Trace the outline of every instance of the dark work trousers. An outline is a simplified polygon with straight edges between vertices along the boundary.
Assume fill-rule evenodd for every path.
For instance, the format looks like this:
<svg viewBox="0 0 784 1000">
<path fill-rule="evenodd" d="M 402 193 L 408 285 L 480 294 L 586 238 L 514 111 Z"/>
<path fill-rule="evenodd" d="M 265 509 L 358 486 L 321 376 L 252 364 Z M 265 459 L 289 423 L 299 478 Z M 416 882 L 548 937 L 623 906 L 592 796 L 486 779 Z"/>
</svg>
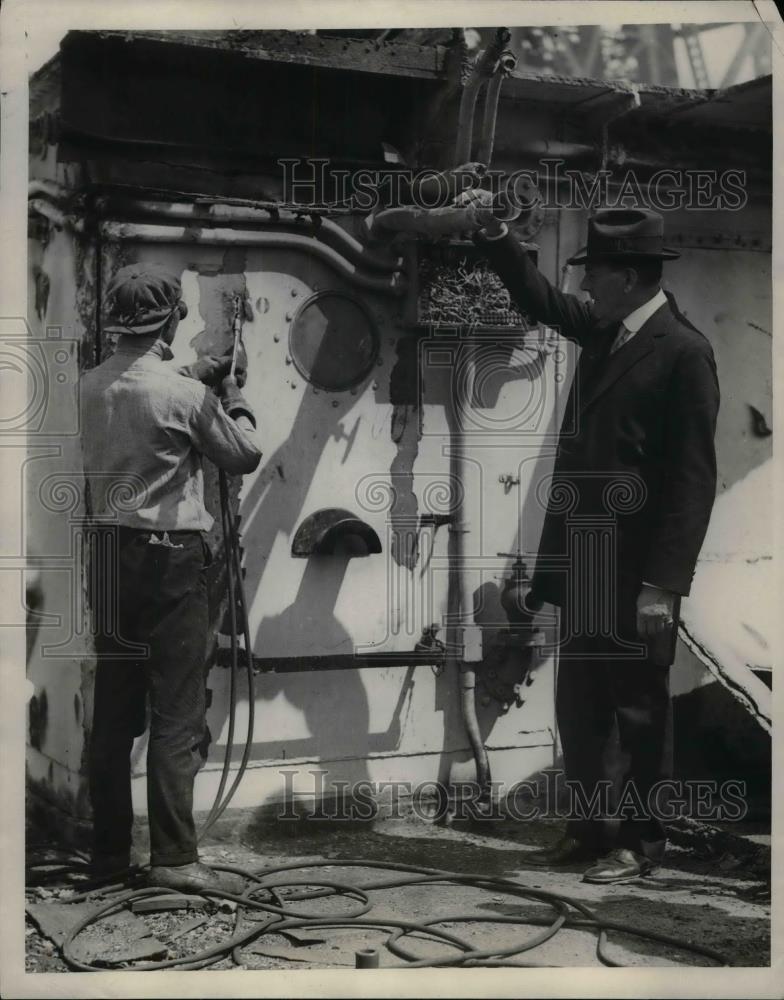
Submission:
<svg viewBox="0 0 784 1000">
<path fill-rule="evenodd" d="M 567 833 L 600 852 L 613 847 L 626 847 L 659 863 L 666 847 L 665 829 L 656 814 L 657 795 L 650 792 L 657 782 L 669 778 L 671 767 L 671 715 L 669 693 L 669 667 L 655 665 L 646 655 L 621 658 L 603 656 L 610 649 L 617 653 L 616 644 L 596 636 L 567 635 L 568 616 L 562 611 L 561 646 L 558 669 L 556 711 L 567 782 L 580 784 L 582 801 L 567 823 Z M 620 637 L 640 643 L 636 633 L 636 586 L 620 597 Z M 608 805 L 612 817 L 617 811 L 617 824 L 584 808 L 596 794 L 599 805 Z M 600 797 L 611 787 L 610 796 Z M 579 804 L 572 795 L 572 806 Z"/>
<path fill-rule="evenodd" d="M 130 754 L 134 738 L 144 732 L 146 699 L 150 707 L 150 730 L 147 760 L 147 795 L 152 865 L 181 865 L 198 859 L 192 807 L 194 778 L 203 760 L 199 749 L 205 733 L 206 694 L 204 668 L 208 618 L 205 570 L 210 554 L 200 531 L 169 531 L 170 546 L 161 542 L 163 533 L 116 527 L 95 531 L 90 576 L 98 658 L 90 752 L 90 789 L 94 820 L 94 853 L 121 854 L 130 848 L 132 825 Z"/>
</svg>

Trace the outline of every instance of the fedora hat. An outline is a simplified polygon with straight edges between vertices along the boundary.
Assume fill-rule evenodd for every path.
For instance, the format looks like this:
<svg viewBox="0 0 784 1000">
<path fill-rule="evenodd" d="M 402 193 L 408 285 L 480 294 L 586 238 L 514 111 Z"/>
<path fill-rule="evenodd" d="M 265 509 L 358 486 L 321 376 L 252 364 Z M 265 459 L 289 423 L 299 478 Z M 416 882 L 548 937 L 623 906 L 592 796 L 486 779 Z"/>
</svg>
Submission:
<svg viewBox="0 0 784 1000">
<path fill-rule="evenodd" d="M 187 307 L 181 299 L 181 284 L 179 279 L 160 265 L 151 263 L 137 263 L 120 268 L 107 289 L 106 295 L 109 306 L 109 319 L 105 332 L 135 335 L 148 335 L 160 331 L 177 310 L 181 319 L 187 315 Z"/>
<path fill-rule="evenodd" d="M 618 208 L 598 211 L 588 221 L 587 248 L 567 260 L 567 264 L 583 264 L 589 260 L 606 259 L 649 259 L 672 260 L 681 257 L 677 251 L 663 246 L 664 231 L 663 218 L 659 213 L 648 209 L 636 209 Z"/>
</svg>

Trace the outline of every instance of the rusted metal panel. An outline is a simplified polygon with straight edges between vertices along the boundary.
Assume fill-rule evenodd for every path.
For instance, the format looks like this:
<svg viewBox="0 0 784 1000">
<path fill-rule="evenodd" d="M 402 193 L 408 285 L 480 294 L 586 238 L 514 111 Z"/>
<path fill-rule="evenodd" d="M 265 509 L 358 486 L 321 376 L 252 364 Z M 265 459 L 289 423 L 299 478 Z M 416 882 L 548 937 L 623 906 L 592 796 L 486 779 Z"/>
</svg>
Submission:
<svg viewBox="0 0 784 1000">
<path fill-rule="evenodd" d="M 735 228 L 731 231 L 724 229 L 714 229 L 703 227 L 691 227 L 681 226 L 667 234 L 668 242 L 675 246 L 697 249 L 726 251 L 739 250 L 756 253 L 770 254 L 772 250 L 772 234 L 770 229 Z"/>
<path fill-rule="evenodd" d="M 698 102 L 680 112 L 679 118 L 692 124 L 707 125 L 716 128 L 728 128 L 749 130 L 756 129 L 767 131 L 772 131 L 772 76 L 765 76 L 731 87 L 713 92 L 708 101 Z"/>
<path fill-rule="evenodd" d="M 269 51 L 264 45 L 264 33 L 252 33 L 253 43 L 241 33 L 184 33 L 182 41 L 168 33 L 74 32 L 69 35 L 58 64 L 62 82 L 60 157 L 93 156 L 186 164 L 189 159 L 225 173 L 227 164 L 253 172 L 274 147 L 276 157 L 324 154 L 347 163 L 383 164 L 382 142 L 422 151 L 432 160 L 443 157 L 457 118 L 457 95 L 442 58 L 436 60 L 427 79 L 415 67 L 439 48 L 381 43 L 378 50 L 399 75 L 392 77 L 374 69 L 375 42 L 292 33 L 272 33 Z M 672 166 L 677 162 L 732 162 L 746 152 L 751 165 L 769 173 L 770 148 L 758 137 L 750 148 L 720 142 L 717 135 L 726 128 L 770 136 L 770 77 L 718 93 L 523 73 L 506 80 L 501 99 L 502 116 L 517 122 L 511 131 L 501 123 L 498 136 L 510 151 L 521 151 L 524 132 L 533 130 L 544 149 L 528 149 L 528 155 L 548 155 L 547 144 L 563 143 L 586 147 L 601 143 L 601 127 L 611 120 L 610 146 L 626 148 L 618 162 Z M 307 62 L 310 49 L 330 55 L 348 53 L 345 65 L 319 66 Z M 423 111 L 440 92 L 443 105 L 439 116 L 418 136 Z M 318 120 L 287 114 L 290 106 L 319 108 Z M 39 85 L 51 105 L 53 72 L 49 68 Z M 286 88 L 287 102 L 264 102 L 264 95 Z M 666 120 L 669 129 L 652 137 L 650 127 Z M 354 84 L 359 73 L 366 77 L 359 88 Z M 164 67 L 168 86 L 159 86 Z M 272 44 L 283 38 L 279 54 Z M 352 116 L 343 112 L 350 103 Z"/>
<path fill-rule="evenodd" d="M 31 76 L 29 87 L 29 109 L 30 119 L 33 120 L 43 112 L 54 110 L 59 104 L 61 94 L 62 78 L 62 62 L 58 52 Z"/>
<path fill-rule="evenodd" d="M 184 47 L 233 53 L 247 60 L 348 69 L 360 72 L 429 77 L 440 74 L 444 67 L 446 48 L 439 45 L 423 46 L 401 41 L 388 42 L 344 37 L 327 37 L 304 31 L 282 30 L 239 30 L 230 32 L 220 31 L 131 31 L 71 32 L 69 37 L 76 41 L 85 34 L 141 47 L 164 44 L 168 47 Z"/>
<path fill-rule="evenodd" d="M 77 149 L 95 148 L 105 141 L 113 143 L 120 156 L 124 147 L 140 147 L 163 158 L 167 150 L 216 155 L 223 160 L 325 155 L 349 160 L 383 162 L 382 141 L 398 144 L 421 95 L 439 84 L 437 79 L 421 79 L 407 72 L 395 77 L 367 73 L 357 87 L 357 63 L 353 72 L 309 65 L 293 59 L 290 63 L 250 60 L 230 49 L 200 49 L 195 59 L 193 50 L 162 41 L 132 45 L 123 42 L 121 37 L 80 33 L 68 36 L 62 48 L 62 94 L 60 111 L 63 157 L 77 157 Z M 291 114 L 291 108 L 303 108 L 303 113 Z M 272 96 L 286 93 L 285 101 Z"/>
<path fill-rule="evenodd" d="M 286 199 L 279 156 L 301 157 L 314 151 L 313 136 L 293 136 L 289 115 L 275 125 L 268 107 L 262 123 L 251 98 L 238 102 L 235 95 L 286 88 L 291 103 L 309 106 L 318 95 L 323 137 L 332 165 L 383 167 L 382 143 L 391 139 L 423 161 L 439 165 L 449 154 L 459 90 L 451 94 L 446 70 L 440 84 L 418 78 L 371 76 L 381 89 L 370 94 L 365 84 L 359 92 L 368 97 L 348 136 L 342 132 L 346 99 L 356 106 L 355 66 L 339 72 L 324 70 L 328 79 L 342 77 L 352 95 L 333 101 L 322 81 L 313 89 L 317 68 L 283 64 L 246 59 L 242 54 L 249 39 L 235 45 L 216 32 L 185 46 L 171 45 L 154 33 L 145 33 L 143 43 L 157 53 L 152 62 L 138 59 L 142 51 L 123 41 L 125 33 L 76 33 L 62 55 L 43 74 L 39 104 L 52 108 L 58 75 L 63 77 L 63 135 L 58 148 L 57 177 L 70 170 L 76 184 L 86 160 L 95 183 L 270 201 Z M 652 87 L 633 88 L 617 83 L 523 74 L 506 82 L 502 95 L 495 163 L 510 169 L 536 169 L 543 159 L 564 158 L 574 170 L 612 169 L 616 180 L 631 169 L 643 182 L 662 168 L 681 170 L 736 167 L 746 171 L 748 190 L 765 191 L 770 185 L 772 157 L 766 102 L 769 98 L 769 79 L 716 94 Z M 52 158 L 52 109 L 39 114 L 34 146 L 40 155 Z M 194 73 L 186 58 L 168 60 L 166 53 L 183 52 L 192 58 L 196 53 L 223 61 L 220 73 Z M 743 112 L 736 115 L 747 130 L 743 143 L 725 141 L 726 130 L 739 124 L 725 113 L 740 102 Z M 769 241 L 754 234 L 736 243 L 741 248 L 765 248 Z M 256 66 L 284 74 L 270 81 L 247 75 Z M 170 85 L 159 98 L 158 74 L 165 61 Z M 110 95 L 100 81 L 113 71 L 121 81 Z M 421 114 L 437 98 L 443 99 L 434 122 Z M 325 52 L 344 45 L 345 39 L 325 39 Z M 714 234 L 712 246 L 728 246 L 726 236 Z M 316 195 L 326 204 L 335 198 L 327 188 Z M 42 175 L 55 175 L 49 162 L 41 162 Z M 334 213 L 351 212 L 348 206 L 333 205 Z M 746 114 L 756 100 L 762 111 Z M 95 55 L 101 45 L 114 49 Z M 400 111 L 409 104 L 413 113 Z"/>
</svg>

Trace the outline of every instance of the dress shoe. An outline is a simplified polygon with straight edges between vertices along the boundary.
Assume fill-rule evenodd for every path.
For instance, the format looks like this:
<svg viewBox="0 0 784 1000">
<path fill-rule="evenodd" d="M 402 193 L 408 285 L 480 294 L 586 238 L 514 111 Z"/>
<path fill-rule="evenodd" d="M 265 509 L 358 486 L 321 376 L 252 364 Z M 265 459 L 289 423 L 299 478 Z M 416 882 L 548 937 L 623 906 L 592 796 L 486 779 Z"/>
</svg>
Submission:
<svg viewBox="0 0 784 1000">
<path fill-rule="evenodd" d="M 644 856 L 625 848 L 614 849 L 607 857 L 601 859 L 584 873 L 583 881 L 596 884 L 610 884 L 628 882 L 650 873 L 657 867 L 654 862 Z"/>
<path fill-rule="evenodd" d="M 577 839 L 568 835 L 563 837 L 552 847 L 532 852 L 524 860 L 531 865 L 546 867 L 553 867 L 566 866 L 583 862 L 592 861 L 596 859 L 598 852 Z"/>
<path fill-rule="evenodd" d="M 147 882 L 151 886 L 171 889 L 187 893 L 197 893 L 207 891 L 214 891 L 240 895 L 244 891 L 245 883 L 241 877 L 230 873 L 218 872 L 199 861 L 177 866 L 152 866 L 149 871 Z"/>
</svg>

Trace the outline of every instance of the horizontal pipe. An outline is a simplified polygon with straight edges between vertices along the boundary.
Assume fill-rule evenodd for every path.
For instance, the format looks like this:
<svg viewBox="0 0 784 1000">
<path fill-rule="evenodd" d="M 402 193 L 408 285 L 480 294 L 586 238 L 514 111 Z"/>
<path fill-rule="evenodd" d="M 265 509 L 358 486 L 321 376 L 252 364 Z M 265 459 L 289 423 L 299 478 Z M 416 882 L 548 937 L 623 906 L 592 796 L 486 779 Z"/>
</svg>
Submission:
<svg viewBox="0 0 784 1000">
<path fill-rule="evenodd" d="M 382 230 L 391 233 L 395 232 L 434 237 L 457 234 L 479 228 L 476 206 L 470 204 L 465 206 L 455 207 L 451 206 L 431 209 L 425 209 L 412 206 L 396 207 L 382 210 L 368 220 L 369 227 L 374 237 Z"/>
<path fill-rule="evenodd" d="M 402 206 L 383 210 L 366 220 L 371 237 L 377 237 L 382 230 L 434 237 L 453 235 L 480 228 L 480 222 L 477 215 L 479 207 L 475 202 L 464 205 L 452 206 L 430 209 L 424 209 L 413 206 Z M 503 191 L 494 197 L 490 207 L 495 215 L 503 221 L 512 221 L 522 213 L 522 206 L 515 205 Z"/>
<path fill-rule="evenodd" d="M 203 204 L 131 198 L 104 195 L 96 200 L 96 207 L 100 213 L 112 216 L 135 214 L 151 218 L 187 222 L 202 221 L 213 224 L 276 225 L 310 229 L 307 235 L 314 238 L 322 237 L 350 261 L 368 269 L 391 273 L 402 268 L 402 259 L 379 255 L 363 247 L 361 243 L 333 221 L 310 216 L 306 208 L 302 212 L 269 206 L 259 207 L 233 205 L 219 202 Z"/>
<path fill-rule="evenodd" d="M 433 649 L 433 651 L 413 652 L 371 653 L 364 656 L 346 655 L 305 656 L 301 657 L 253 657 L 254 667 L 261 672 L 273 672 L 280 673 L 314 671 L 364 669 L 377 667 L 430 665 L 443 667 L 445 656 L 444 650 Z M 230 666 L 231 649 L 220 648 L 217 655 L 217 664 L 222 667 Z"/>
<path fill-rule="evenodd" d="M 181 243 L 189 245 L 218 246 L 246 246 L 299 251 L 317 257 L 354 285 L 380 294 L 403 295 L 407 283 L 401 274 L 395 273 L 388 279 L 364 274 L 332 248 L 314 239 L 293 233 L 264 232 L 219 228 L 193 228 L 150 224 L 123 223 L 114 221 L 105 221 L 100 224 L 100 233 L 106 240 L 159 243 Z"/>
</svg>

